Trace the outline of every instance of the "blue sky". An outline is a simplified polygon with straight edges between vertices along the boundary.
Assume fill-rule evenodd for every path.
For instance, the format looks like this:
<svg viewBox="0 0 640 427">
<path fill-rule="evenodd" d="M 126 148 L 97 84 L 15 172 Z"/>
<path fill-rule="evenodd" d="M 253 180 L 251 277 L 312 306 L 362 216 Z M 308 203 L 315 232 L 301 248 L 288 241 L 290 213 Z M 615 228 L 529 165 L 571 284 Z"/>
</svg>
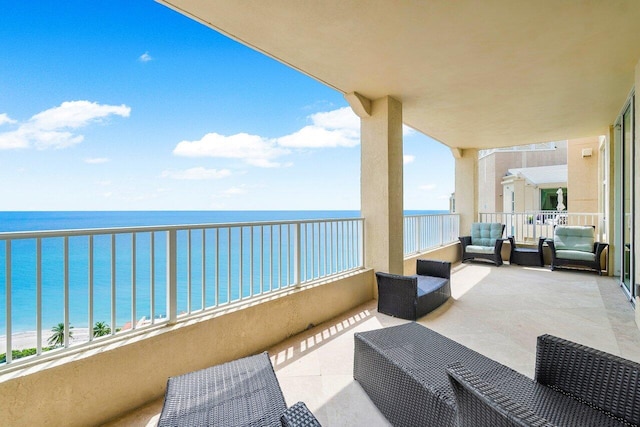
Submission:
<svg viewBox="0 0 640 427">
<path fill-rule="evenodd" d="M 38 1 L 21 2 L 0 0 L 0 182 L 0 210 L 265 210 L 360 209 L 360 165 L 359 122 L 340 93 L 163 6 L 150 0 Z M 448 148 L 408 128 L 404 138 L 405 170 L 404 181 L 405 209 L 448 209 L 448 197 L 454 189 L 454 160 Z"/>
</svg>

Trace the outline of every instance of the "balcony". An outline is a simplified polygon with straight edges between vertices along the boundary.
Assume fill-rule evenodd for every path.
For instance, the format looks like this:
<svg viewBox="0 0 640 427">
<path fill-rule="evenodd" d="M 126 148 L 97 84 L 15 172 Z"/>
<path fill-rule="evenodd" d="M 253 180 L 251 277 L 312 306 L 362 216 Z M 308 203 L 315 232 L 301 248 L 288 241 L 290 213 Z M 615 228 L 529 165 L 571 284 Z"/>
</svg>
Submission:
<svg viewBox="0 0 640 427">
<path fill-rule="evenodd" d="M 11 291 L 12 269 L 33 266 L 36 289 L 42 288 L 41 264 L 49 247 L 59 249 L 63 285 L 72 289 L 75 273 L 82 272 L 89 294 L 98 287 L 101 268 L 116 273 L 106 284 L 120 299 L 100 302 L 108 307 L 118 306 L 109 316 L 115 326 L 130 318 L 130 326 L 101 337 L 90 334 L 85 341 L 65 339 L 63 346 L 47 352 L 41 345 L 34 357 L 6 361 L 0 381 L 4 396 L 15 396 L 3 401 L 7 411 L 16 410 L 15 421 L 19 425 L 46 421 L 35 412 L 19 409 L 36 399 L 47 407 L 98 408 L 99 414 L 82 411 L 64 415 L 53 411 L 46 419 L 54 424 L 62 418 L 65 425 L 87 425 L 121 416 L 110 425 L 154 425 L 160 411 L 167 377 L 268 349 L 288 403 L 304 400 L 325 425 L 345 425 L 354 417 L 376 426 L 387 423 L 352 377 L 353 333 L 405 322 L 376 313 L 373 271 L 362 266 L 363 219 L 339 219 L 267 223 L 225 224 L 139 229 L 116 229 L 3 234 L 5 258 L 21 245 L 33 246 L 38 257 L 27 263 L 22 257 L 4 262 L 3 279 Z M 536 336 L 550 333 L 640 362 L 640 331 L 635 327 L 634 313 L 615 279 L 586 272 L 555 271 L 507 265 L 501 268 L 480 264 L 455 264 L 452 279 L 452 300 L 419 322 L 525 374 L 533 376 Z M 405 273 L 412 273 L 418 256 L 458 260 L 458 215 L 405 216 L 404 223 Z M 35 315 L 41 340 L 47 338 L 41 294 Z M 528 225 L 529 214 L 511 214 L 507 219 L 517 231 Z M 86 307 L 89 324 L 98 318 L 98 305 Z M 143 307 L 151 311 L 148 322 L 135 322 Z M 13 316 L 5 316 L 5 330 L 11 331 Z M 150 293 L 131 292 L 132 286 L 151 289 Z M 87 256 L 71 256 L 79 245 Z M 118 268 L 126 270 L 123 289 Z M 67 300 L 64 323 L 70 323 Z M 487 216 L 485 221 L 506 219 Z M 145 276 L 141 266 L 151 269 Z M 73 264 L 78 258 L 85 267 Z M 84 301 L 96 301 L 85 294 Z M 65 396 L 63 405 L 58 396 Z"/>
<path fill-rule="evenodd" d="M 506 265 L 499 268 L 481 264 L 457 264 L 452 271 L 452 300 L 428 315 L 420 319 L 420 323 L 532 378 L 535 364 L 535 340 L 538 335 L 549 333 L 640 362 L 640 332 L 634 324 L 634 312 L 614 278 L 598 276 L 588 272 L 550 271 L 546 268 L 532 268 Z M 363 425 L 380 426 L 389 424 L 352 377 L 354 332 L 391 326 L 405 321 L 377 313 L 375 301 L 370 301 L 342 315 L 288 339 L 270 348 L 269 352 L 288 405 L 302 399 L 315 414 L 323 425 L 351 425 L 354 419 Z M 162 398 L 153 402 L 108 425 L 146 426 L 155 424 L 162 406 Z"/>
<path fill-rule="evenodd" d="M 373 299 L 373 271 L 363 267 L 363 219 L 356 218 L 304 221 L 32 232 L 0 234 L 1 345 L 8 356 L 0 367 L 0 388 L 6 397 L 0 405 L 16 424 L 60 423 L 68 426 L 101 423 L 163 394 L 167 377 L 260 351 Z M 414 256 L 431 247 L 443 247 L 448 257 L 456 257 L 458 228 L 458 215 L 406 217 L 406 254 Z M 52 348 L 46 345 L 50 325 L 60 323 L 62 332 L 59 342 Z M 13 359 L 12 350 L 34 347 L 35 355 Z M 35 329 L 26 346 L 20 334 L 25 321 Z M 94 333 L 93 323 L 106 321 L 110 325 L 107 335 Z M 40 411 L 30 410 L 36 400 L 48 409 Z M 100 396 L 112 396 L 107 402 Z"/>
</svg>

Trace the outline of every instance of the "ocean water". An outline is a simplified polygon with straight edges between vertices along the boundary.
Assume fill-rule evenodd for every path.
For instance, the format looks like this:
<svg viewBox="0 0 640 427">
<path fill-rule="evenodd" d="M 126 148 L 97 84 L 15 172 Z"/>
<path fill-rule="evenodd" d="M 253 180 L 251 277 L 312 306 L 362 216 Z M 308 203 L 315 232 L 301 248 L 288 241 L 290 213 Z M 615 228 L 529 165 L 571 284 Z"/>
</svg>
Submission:
<svg viewBox="0 0 640 427">
<path fill-rule="evenodd" d="M 112 324 L 112 296 L 115 291 L 115 311 L 116 327 L 121 327 L 133 319 L 165 316 L 166 305 L 166 239 L 164 233 L 155 233 L 152 240 L 151 233 L 136 234 L 134 252 L 131 234 L 117 235 L 113 241 L 110 235 L 93 237 L 93 263 L 89 262 L 89 239 L 85 237 L 70 237 L 68 241 L 68 272 L 64 270 L 64 241 L 60 238 L 42 239 L 41 275 L 42 279 L 42 326 L 45 333 L 64 319 L 64 276 L 68 277 L 70 323 L 77 328 L 89 328 L 89 276 L 93 282 L 93 320 Z M 224 229 L 217 232 L 196 233 L 178 232 L 177 240 L 178 311 L 196 310 L 214 305 L 290 285 L 293 274 L 293 256 L 288 248 L 292 243 L 293 235 L 289 227 L 266 227 L 260 230 Z M 0 212 L 0 232 L 11 232 L 224 223 L 318 219 L 355 218 L 360 216 L 360 211 L 203 211 L 39 212 Z M 13 333 L 36 330 L 36 282 L 37 272 L 35 239 L 12 240 L 11 251 L 11 320 Z M 316 265 L 312 262 L 325 250 L 323 242 L 334 242 L 335 248 L 350 248 L 349 240 L 358 237 L 354 234 L 339 235 L 339 231 L 317 227 L 305 231 L 304 238 L 318 246 L 302 254 L 303 275 L 308 278 L 358 263 L 357 256 L 327 260 Z M 0 335 L 6 334 L 6 246 L 0 235 Z M 445 213 L 445 211 L 406 211 L 405 215 Z M 256 249 L 248 255 L 246 249 L 250 240 Z M 151 261 L 151 248 L 154 252 L 153 275 Z M 206 282 L 204 298 L 202 294 L 202 281 Z M 155 284 L 152 293 L 151 278 Z M 136 304 L 132 304 L 134 293 Z"/>
</svg>

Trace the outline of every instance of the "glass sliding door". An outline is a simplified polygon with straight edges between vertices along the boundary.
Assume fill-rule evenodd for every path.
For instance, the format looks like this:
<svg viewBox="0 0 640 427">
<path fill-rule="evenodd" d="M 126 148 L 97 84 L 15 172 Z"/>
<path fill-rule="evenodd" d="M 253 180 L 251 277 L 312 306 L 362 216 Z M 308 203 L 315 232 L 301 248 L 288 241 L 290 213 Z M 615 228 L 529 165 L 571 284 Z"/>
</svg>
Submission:
<svg viewBox="0 0 640 427">
<path fill-rule="evenodd" d="M 631 101 L 622 116 L 621 124 L 622 152 L 622 228 L 621 243 L 622 241 L 621 277 L 621 282 L 627 292 L 633 297 L 635 292 L 633 285 L 634 267 L 634 258 L 633 260 L 634 246 L 633 235 L 634 229 L 633 213 L 634 191 L 634 158 L 635 152 L 633 144 L 634 121 L 633 118 L 633 97 L 631 97 Z"/>
</svg>

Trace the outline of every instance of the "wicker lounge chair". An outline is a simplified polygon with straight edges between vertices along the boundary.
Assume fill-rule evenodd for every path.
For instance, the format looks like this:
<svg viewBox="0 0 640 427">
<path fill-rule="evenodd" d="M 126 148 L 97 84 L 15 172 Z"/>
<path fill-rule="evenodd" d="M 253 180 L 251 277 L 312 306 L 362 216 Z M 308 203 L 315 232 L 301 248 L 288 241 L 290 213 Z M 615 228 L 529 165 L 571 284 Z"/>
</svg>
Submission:
<svg viewBox="0 0 640 427">
<path fill-rule="evenodd" d="M 267 352 L 244 358 L 183 375 L 169 378 L 163 406 L 158 427 L 193 426 L 293 426 L 320 427 L 318 421 L 301 401 L 287 409 L 284 398 Z"/>
<path fill-rule="evenodd" d="M 459 421 L 465 426 L 545 426 L 549 425 L 591 427 L 640 425 L 640 364 L 555 337 L 544 335 L 538 338 L 535 381 L 446 337 L 415 323 L 407 324 L 355 334 L 354 376 L 377 407 L 394 426 L 457 426 Z M 472 397 L 464 396 L 461 405 L 456 400 L 460 392 L 457 382 L 467 383 Z M 490 403 L 475 404 L 472 399 L 483 399 L 486 394 Z M 506 406 L 506 420 L 494 406 Z"/>
<path fill-rule="evenodd" d="M 417 274 L 412 276 L 404 276 L 378 272 L 376 274 L 378 289 L 378 312 L 397 317 L 410 320 L 415 320 L 425 315 L 441 305 L 451 296 L 450 279 L 451 262 L 428 260 L 417 260 L 416 270 Z"/>
<path fill-rule="evenodd" d="M 600 275 L 602 275 L 601 264 L 601 255 L 608 244 L 595 241 L 595 226 L 556 226 L 554 229 L 554 238 L 546 241 L 551 251 L 551 269 L 552 271 L 559 267 L 571 266 L 572 267 L 585 267 L 596 271 Z"/>
<path fill-rule="evenodd" d="M 487 260 L 492 262 L 497 266 L 501 266 L 503 262 L 501 254 L 501 250 L 503 241 L 502 237 L 505 228 L 505 224 L 495 223 L 473 223 L 471 227 L 471 235 L 459 237 L 462 250 L 462 262 L 477 259 Z"/>
</svg>

